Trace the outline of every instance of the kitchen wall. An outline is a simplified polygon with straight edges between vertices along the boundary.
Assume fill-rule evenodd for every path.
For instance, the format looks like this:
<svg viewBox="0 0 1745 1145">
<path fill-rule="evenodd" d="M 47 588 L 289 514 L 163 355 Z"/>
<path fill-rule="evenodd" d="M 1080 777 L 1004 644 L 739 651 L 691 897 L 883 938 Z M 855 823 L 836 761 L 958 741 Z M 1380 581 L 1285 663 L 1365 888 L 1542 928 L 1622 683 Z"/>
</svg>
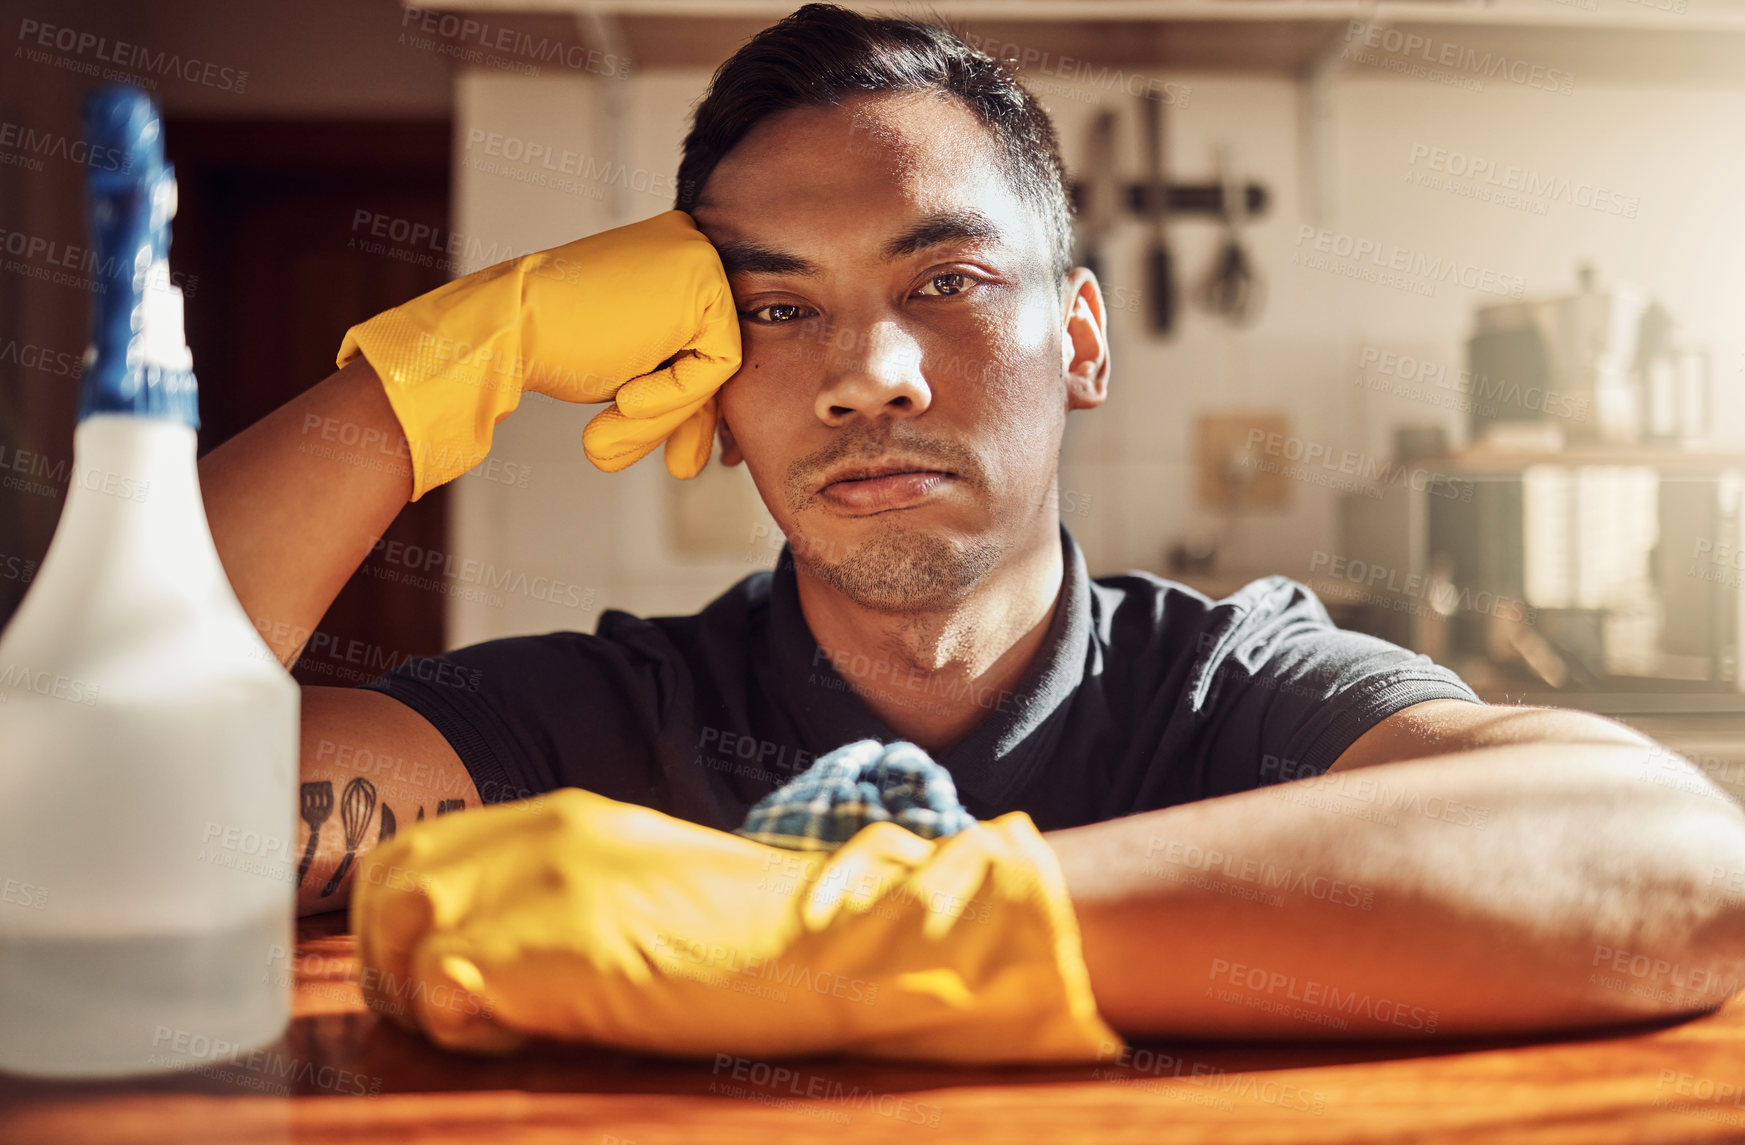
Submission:
<svg viewBox="0 0 1745 1145">
<path fill-rule="evenodd" d="M 1591 261 L 1601 282 L 1632 281 L 1651 291 L 1713 356 L 1720 439 L 1745 443 L 1745 407 L 1738 382 L 1745 344 L 1736 319 L 1745 300 L 1741 195 L 1745 164 L 1733 126 L 1745 119 L 1745 90 L 1572 83 L 1568 95 L 1489 80 L 1481 90 L 1410 81 L 1358 69 L 1333 84 L 1330 108 L 1331 204 L 1318 225 L 1305 218 L 1297 85 L 1285 79 L 1170 72 L 1170 161 L 1175 179 L 1209 178 L 1215 145 L 1228 144 L 1244 174 L 1269 186 L 1274 207 L 1247 229 L 1249 250 L 1266 286 L 1264 314 L 1240 333 L 1199 310 L 1189 311 L 1172 342 L 1153 341 L 1141 323 L 1143 222 L 1123 223 L 1107 271 L 1115 368 L 1108 405 L 1072 415 L 1060 471 L 1065 519 L 1098 574 L 1136 567 L 1162 571 L 1170 542 L 1220 521 L 1195 503 L 1192 425 L 1201 412 L 1279 410 L 1302 441 L 1388 458 L 1395 423 L 1443 423 L 1458 441 L 1465 425 L 1454 391 L 1419 384 L 1393 395 L 1354 385 L 1365 350 L 1402 353 L 1461 371 L 1472 310 L 1519 282 L 1527 297 L 1573 290 L 1577 261 Z M 719 469 L 689 484 L 670 480 L 655 456 L 618 475 L 599 474 L 580 454 L 580 430 L 596 410 L 533 398 L 498 429 L 497 455 L 525 466 L 524 484 L 472 478 L 458 482 L 453 535 L 458 554 L 570 588 L 554 602 L 533 592 L 451 602 L 451 639 L 458 645 L 500 634 L 592 627 L 604 606 L 651 614 L 693 611 L 751 569 L 768 566 L 779 543 L 742 470 Z M 682 130 L 709 74 L 701 69 L 647 70 L 623 83 L 624 120 L 612 135 L 608 83 L 592 76 L 528 77 L 472 70 L 456 79 L 457 232 L 530 250 L 669 208 Z M 1336 543 L 1336 492 L 1293 480 L 1282 512 L 1239 516 L 1224 535 L 1225 568 L 1305 576 L 1313 553 Z M 1051 77 L 1042 84 L 1070 165 L 1082 158 L 1087 125 L 1102 104 L 1122 111 L 1126 173 L 1139 176 L 1144 154 L 1130 97 Z M 1470 159 L 1526 169 L 1548 192 L 1488 203 L 1433 185 Z M 1190 288 L 1212 260 L 1221 232 L 1209 219 L 1180 219 L 1171 230 L 1178 264 Z M 1332 248 L 1371 242 L 1421 268 L 1387 284 L 1346 276 L 1374 262 L 1315 256 L 1320 241 Z M 554 158 L 527 161 L 529 145 Z"/>
<path fill-rule="evenodd" d="M 1720 439 L 1745 445 L 1741 266 L 1745 166 L 1734 125 L 1745 120 L 1745 89 L 1574 81 L 1567 95 L 1491 80 L 1481 90 L 1417 81 L 1355 66 L 1331 86 L 1327 245 L 1364 242 L 1523 285 L 1528 296 L 1572 289 L 1577 260 L 1591 260 L 1602 281 L 1633 281 L 1654 292 L 1713 357 Z M 1496 296 L 1417 274 L 1391 286 L 1342 276 L 1365 263 L 1300 264 L 1318 256 L 1304 201 L 1299 86 L 1286 78 L 1168 71 L 1171 171 L 1179 180 L 1210 177 L 1214 146 L 1228 143 L 1244 174 L 1267 184 L 1275 202 L 1246 238 L 1267 293 L 1260 321 L 1240 333 L 1193 309 L 1171 342 L 1154 341 L 1142 330 L 1142 222 L 1128 221 L 1117 234 L 1107 275 L 1116 373 L 1106 407 L 1072 416 L 1060 470 L 1066 521 L 1099 574 L 1136 566 L 1161 571 L 1171 541 L 1222 523 L 1195 503 L 1192 425 L 1201 412 L 1277 410 L 1303 441 L 1386 458 L 1395 423 L 1442 422 L 1458 437 L 1465 419 L 1433 385 L 1395 396 L 1352 385 L 1365 351 L 1397 351 L 1459 371 L 1472 309 Z M 669 208 L 680 137 L 709 70 L 636 67 L 620 88 L 588 70 L 544 67 L 536 77 L 488 68 L 461 69 L 414 29 L 393 0 L 309 0 L 292 8 L 204 0 L 141 7 L 112 0 L 0 1 L 4 27 L 51 21 L 248 73 L 245 86 L 167 78 L 157 90 L 171 116 L 455 116 L 457 271 L 473 268 L 465 253 L 534 250 Z M 769 565 L 780 542 L 742 470 L 714 467 L 693 483 L 670 480 L 656 456 L 619 475 L 601 475 L 580 454 L 580 429 L 597 410 L 533 398 L 498 430 L 499 463 L 455 484 L 452 567 L 475 558 L 523 590 L 449 599 L 451 643 L 561 628 L 591 630 L 604 606 L 646 613 L 692 611 L 752 569 Z M 1336 543 L 1336 493 L 1294 480 L 1282 511 L 1238 515 L 1225 532 L 1224 567 L 1305 575 L 1312 553 Z M 4 118 L 77 135 L 77 97 L 92 81 L 67 67 L 16 60 L 0 73 Z M 77 167 L 58 178 L 0 166 L 0 191 L 12 228 L 69 241 L 84 231 Z M 85 337 L 82 295 L 0 275 L 0 321 L 22 341 L 77 348 Z M 1122 111 L 1125 173 L 1140 175 L 1143 153 L 1131 96 L 1049 75 L 1037 87 L 1057 119 L 1069 164 L 1082 160 L 1087 126 L 1101 105 Z M 62 379 L 5 365 L 10 442 L 40 450 L 70 434 L 72 401 Z M 1489 203 L 1424 185 L 1435 152 L 1519 168 L 1570 192 Z M 1209 219 L 1178 219 L 1171 234 L 1189 286 L 1209 264 L 1221 234 Z M 0 503 L 29 554 L 46 545 L 57 503 L 19 496 Z M 1595 185 L 1633 218 L 1571 201 Z M 546 148 L 568 172 L 526 160 L 528 144 Z"/>
</svg>

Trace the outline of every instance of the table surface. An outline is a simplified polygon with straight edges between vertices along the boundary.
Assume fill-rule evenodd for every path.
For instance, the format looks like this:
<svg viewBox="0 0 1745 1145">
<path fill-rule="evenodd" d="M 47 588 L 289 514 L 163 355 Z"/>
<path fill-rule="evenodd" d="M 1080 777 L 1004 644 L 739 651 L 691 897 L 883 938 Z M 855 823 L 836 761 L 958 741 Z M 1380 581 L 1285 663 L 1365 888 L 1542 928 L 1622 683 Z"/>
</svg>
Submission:
<svg viewBox="0 0 1745 1145">
<path fill-rule="evenodd" d="M 734 1143 L 1035 1141 L 1115 1143 L 1400 1142 L 1701 1142 L 1745 1139 L 1745 997 L 1702 1019 L 1558 1040 L 1366 1044 L 1145 1043 L 1126 1066 L 1001 1070 L 906 1066 L 837 1059 L 729 1065 L 672 1062 L 570 1046 L 545 1046 L 500 1059 L 446 1054 L 366 1009 L 359 989 L 355 942 L 341 913 L 300 921 L 293 1024 L 251 1071 L 246 1057 L 193 1074 L 120 1082 L 44 1082 L 0 1075 L 0 1141 L 49 1145 L 154 1143 L 437 1142 L 730 1145 Z"/>
</svg>

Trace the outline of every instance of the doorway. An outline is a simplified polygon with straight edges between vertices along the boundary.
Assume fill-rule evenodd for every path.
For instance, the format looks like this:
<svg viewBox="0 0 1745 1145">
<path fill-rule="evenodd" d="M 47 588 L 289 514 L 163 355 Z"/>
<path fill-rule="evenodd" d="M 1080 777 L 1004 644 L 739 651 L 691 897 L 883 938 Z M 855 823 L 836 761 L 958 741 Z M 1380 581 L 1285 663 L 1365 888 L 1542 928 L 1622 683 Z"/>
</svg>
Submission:
<svg viewBox="0 0 1745 1145">
<path fill-rule="evenodd" d="M 446 235 L 449 219 L 451 126 L 448 121 L 366 121 L 205 120 L 165 118 L 166 147 L 177 173 L 179 206 L 173 234 L 174 261 L 186 298 L 186 331 L 200 387 L 202 455 L 333 372 L 335 355 L 347 327 L 448 281 L 440 262 L 357 240 L 384 218 Z M 292 671 L 301 684 L 347 686 L 366 682 L 413 655 L 436 655 L 446 647 L 443 594 L 409 589 L 379 567 L 374 555 L 346 582 Z M 402 510 L 382 539 L 431 552 L 447 552 L 447 490 L 439 487 Z"/>
</svg>

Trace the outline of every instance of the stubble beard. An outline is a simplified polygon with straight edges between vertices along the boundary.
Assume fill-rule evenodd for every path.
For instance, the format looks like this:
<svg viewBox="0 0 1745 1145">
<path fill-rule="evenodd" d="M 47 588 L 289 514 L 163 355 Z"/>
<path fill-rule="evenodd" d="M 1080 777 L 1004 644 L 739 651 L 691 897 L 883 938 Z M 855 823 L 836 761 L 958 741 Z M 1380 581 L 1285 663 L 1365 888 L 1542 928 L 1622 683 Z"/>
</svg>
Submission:
<svg viewBox="0 0 1745 1145">
<path fill-rule="evenodd" d="M 917 613 L 948 609 L 963 600 L 969 592 L 999 566 L 1004 554 L 997 542 L 980 537 L 961 547 L 941 536 L 892 522 L 879 528 L 873 536 L 851 548 L 841 560 L 833 563 L 796 554 L 797 570 L 816 577 L 862 608 L 883 613 Z"/>
</svg>

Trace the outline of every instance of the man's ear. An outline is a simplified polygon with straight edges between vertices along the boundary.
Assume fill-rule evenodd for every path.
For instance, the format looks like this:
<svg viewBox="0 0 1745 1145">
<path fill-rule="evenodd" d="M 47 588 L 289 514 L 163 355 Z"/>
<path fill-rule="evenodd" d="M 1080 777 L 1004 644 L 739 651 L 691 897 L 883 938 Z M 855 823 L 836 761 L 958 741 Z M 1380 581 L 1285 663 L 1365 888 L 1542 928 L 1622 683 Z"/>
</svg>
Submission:
<svg viewBox="0 0 1745 1145">
<path fill-rule="evenodd" d="M 1089 409 L 1102 405 L 1106 398 L 1111 367 L 1104 306 L 1099 284 L 1093 272 L 1084 267 L 1075 267 L 1064 278 L 1062 288 L 1063 306 L 1062 369 L 1068 392 L 1068 409 Z"/>
<path fill-rule="evenodd" d="M 720 463 L 725 466 L 734 466 L 742 463 L 744 459 L 725 416 L 719 416 L 717 422 L 717 428 L 722 447 L 720 458 Z"/>
</svg>

